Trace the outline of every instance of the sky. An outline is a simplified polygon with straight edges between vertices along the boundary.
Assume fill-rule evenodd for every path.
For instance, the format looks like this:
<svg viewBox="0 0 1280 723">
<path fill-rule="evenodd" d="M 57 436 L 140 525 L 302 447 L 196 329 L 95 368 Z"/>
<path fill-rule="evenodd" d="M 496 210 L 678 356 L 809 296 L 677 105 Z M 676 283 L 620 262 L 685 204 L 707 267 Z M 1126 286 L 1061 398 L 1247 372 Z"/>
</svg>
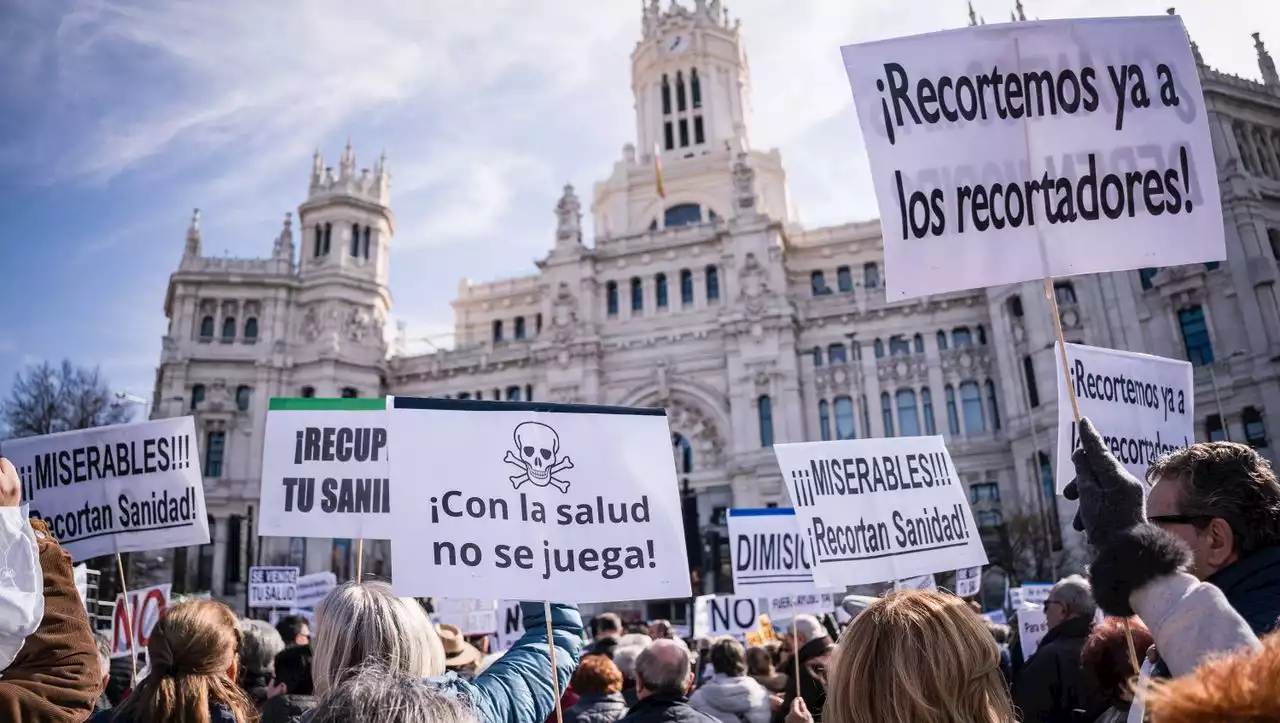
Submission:
<svg viewBox="0 0 1280 723">
<path fill-rule="evenodd" d="M 350 0 L 3 0 L 0 4 L 0 48 L 7 64 L 0 85 L 0 235 L 6 289 L 0 324 L 0 398 L 8 395 L 15 372 L 31 363 L 64 359 L 101 369 L 115 390 L 148 397 L 167 325 L 163 305 L 168 279 L 180 259 L 192 208 L 200 207 L 205 255 L 268 256 L 285 214 L 304 200 L 314 149 L 333 166 L 349 138 L 362 168 L 387 152 L 397 226 L 390 256 L 393 317 L 409 322 L 409 336 L 446 343 L 458 282 L 532 273 L 555 239 L 554 207 L 565 183 L 573 183 L 588 209 L 592 184 L 606 176 L 635 135 L 629 63 L 641 27 L 637 0 L 482 0 L 478 2 Z M 965 0 L 900 0 L 739 0 L 727 4 L 741 22 L 752 74 L 752 146 L 781 149 L 792 194 L 805 226 L 874 218 L 876 205 L 866 158 L 839 52 L 840 45 L 967 25 Z M 1271 0 L 1183 0 L 1178 10 L 1209 65 L 1256 80 L 1259 73 L 1250 33 L 1260 31 L 1280 59 L 1280 4 Z M 1023 0 L 1028 18 L 1160 14 L 1173 0 Z M 974 8 L 989 22 L 1007 21 L 1014 0 L 974 0 Z"/>
</svg>

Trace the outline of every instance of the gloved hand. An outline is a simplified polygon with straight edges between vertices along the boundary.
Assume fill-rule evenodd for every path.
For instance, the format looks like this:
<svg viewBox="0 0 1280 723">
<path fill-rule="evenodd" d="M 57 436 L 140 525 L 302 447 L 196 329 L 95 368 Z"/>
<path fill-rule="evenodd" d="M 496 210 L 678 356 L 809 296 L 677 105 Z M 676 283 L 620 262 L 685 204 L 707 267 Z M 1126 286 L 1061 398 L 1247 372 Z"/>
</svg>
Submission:
<svg viewBox="0 0 1280 723">
<path fill-rule="evenodd" d="M 1078 500 L 1079 504 L 1073 523 L 1074 528 L 1085 533 L 1090 543 L 1096 547 L 1104 547 L 1117 536 L 1136 526 L 1146 522 L 1145 487 L 1106 449 L 1102 438 L 1087 418 L 1081 418 L 1078 428 L 1081 447 L 1071 455 L 1077 476 L 1062 491 L 1067 500 Z"/>
</svg>

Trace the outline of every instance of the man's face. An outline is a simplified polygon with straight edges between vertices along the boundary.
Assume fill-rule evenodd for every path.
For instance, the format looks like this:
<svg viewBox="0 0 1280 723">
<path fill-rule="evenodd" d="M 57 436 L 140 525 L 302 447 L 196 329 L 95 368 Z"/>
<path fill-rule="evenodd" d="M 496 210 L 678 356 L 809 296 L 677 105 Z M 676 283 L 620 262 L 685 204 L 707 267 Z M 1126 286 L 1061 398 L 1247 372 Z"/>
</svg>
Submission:
<svg viewBox="0 0 1280 723">
<path fill-rule="evenodd" d="M 1188 571 L 1202 581 L 1235 560 L 1235 555 L 1231 551 L 1234 540 L 1229 532 L 1229 525 L 1223 520 L 1217 519 L 1198 527 L 1189 520 L 1178 519 L 1186 514 L 1181 505 L 1181 486 L 1178 480 L 1169 478 L 1157 478 L 1149 493 L 1147 501 L 1147 517 L 1155 524 L 1178 537 L 1189 546 L 1193 554 L 1192 566 Z"/>
<path fill-rule="evenodd" d="M 1044 610 L 1047 624 L 1049 629 L 1054 629 L 1071 617 L 1065 606 L 1051 595 L 1044 604 Z"/>
<path fill-rule="evenodd" d="M 295 645 L 306 645 L 310 644 L 311 635 L 309 625 L 303 624 L 295 640 Z"/>
</svg>

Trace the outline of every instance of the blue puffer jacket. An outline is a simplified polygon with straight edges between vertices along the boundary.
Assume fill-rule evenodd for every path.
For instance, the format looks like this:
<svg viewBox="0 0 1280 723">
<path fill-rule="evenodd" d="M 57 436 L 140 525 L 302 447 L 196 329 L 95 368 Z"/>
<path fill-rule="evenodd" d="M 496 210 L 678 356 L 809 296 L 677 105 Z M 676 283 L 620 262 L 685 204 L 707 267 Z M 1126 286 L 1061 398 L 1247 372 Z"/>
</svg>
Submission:
<svg viewBox="0 0 1280 723">
<path fill-rule="evenodd" d="M 514 646 L 480 675 L 469 682 L 451 674 L 427 680 L 428 684 L 457 693 L 471 705 L 480 723 L 543 723 L 554 710 L 555 701 L 548 650 L 546 620 L 542 602 L 521 602 L 521 608 L 525 633 Z M 583 636 L 583 625 L 578 609 L 574 605 L 551 604 L 551 616 L 555 646 L 555 659 L 561 691 L 567 686 L 580 659 Z"/>
</svg>

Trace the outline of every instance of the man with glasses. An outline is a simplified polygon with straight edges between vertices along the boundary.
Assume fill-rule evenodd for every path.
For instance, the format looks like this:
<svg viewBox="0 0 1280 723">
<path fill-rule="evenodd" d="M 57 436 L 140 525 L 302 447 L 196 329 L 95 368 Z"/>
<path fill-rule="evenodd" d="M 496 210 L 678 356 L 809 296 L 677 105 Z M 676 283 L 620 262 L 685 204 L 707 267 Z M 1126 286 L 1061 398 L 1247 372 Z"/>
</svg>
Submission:
<svg viewBox="0 0 1280 723">
<path fill-rule="evenodd" d="M 1147 500 L 1147 520 L 1180 538 L 1192 550 L 1193 562 L 1188 572 L 1222 590 L 1229 603 L 1247 622 L 1259 637 L 1273 630 L 1280 615 L 1280 482 L 1268 462 L 1247 445 L 1225 442 L 1200 443 L 1166 454 L 1152 464 L 1146 475 L 1151 486 Z"/>
<path fill-rule="evenodd" d="M 1048 630 L 1035 653 L 1020 670 L 1013 688 L 1014 702 L 1019 711 L 1019 721 L 1070 722 L 1076 720 L 1074 710 L 1094 710 L 1100 702 L 1098 693 L 1090 678 L 1083 674 L 1080 663 L 1081 652 L 1091 631 L 1096 608 L 1089 581 L 1079 575 L 1070 575 L 1055 584 L 1043 606 Z"/>
</svg>

